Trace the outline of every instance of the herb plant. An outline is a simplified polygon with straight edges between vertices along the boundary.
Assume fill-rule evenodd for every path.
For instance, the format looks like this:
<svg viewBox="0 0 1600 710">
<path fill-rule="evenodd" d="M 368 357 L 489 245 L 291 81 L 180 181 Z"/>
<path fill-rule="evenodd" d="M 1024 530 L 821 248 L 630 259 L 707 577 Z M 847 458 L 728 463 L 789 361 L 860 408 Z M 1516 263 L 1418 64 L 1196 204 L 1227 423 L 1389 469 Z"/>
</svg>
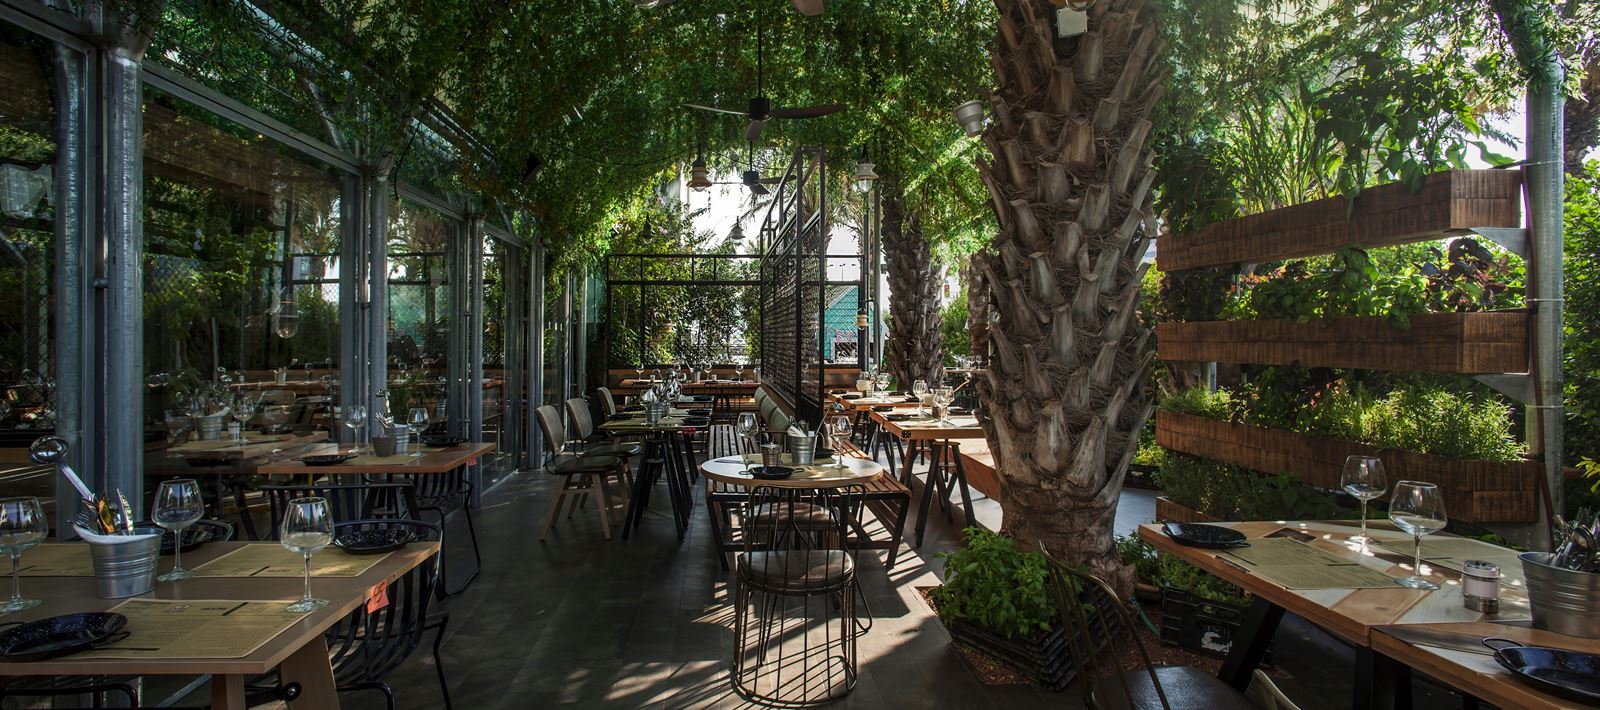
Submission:
<svg viewBox="0 0 1600 710">
<path fill-rule="evenodd" d="M 1041 553 L 1019 551 L 1011 538 L 976 527 L 968 527 L 965 532 L 965 544 L 955 551 L 939 554 L 944 562 L 945 578 L 944 585 L 932 591 L 940 615 L 949 620 L 964 620 L 1011 638 L 1024 637 L 1053 628 L 1059 615 L 1047 585 L 1047 562 Z"/>
</svg>

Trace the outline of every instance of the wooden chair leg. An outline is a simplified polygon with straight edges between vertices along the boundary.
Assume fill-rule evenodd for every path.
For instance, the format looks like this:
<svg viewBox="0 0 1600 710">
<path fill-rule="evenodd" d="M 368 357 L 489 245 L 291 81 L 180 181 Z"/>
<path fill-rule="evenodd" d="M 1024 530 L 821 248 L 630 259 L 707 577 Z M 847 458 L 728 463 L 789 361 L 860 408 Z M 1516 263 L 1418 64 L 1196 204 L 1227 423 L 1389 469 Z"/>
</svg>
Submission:
<svg viewBox="0 0 1600 710">
<path fill-rule="evenodd" d="M 596 475 L 597 492 L 595 496 L 604 538 L 610 541 L 611 537 L 610 507 L 611 503 L 608 479 L 603 475 Z"/>
<path fill-rule="evenodd" d="M 571 479 L 571 474 L 561 476 L 559 484 L 546 515 L 539 539 L 542 541 L 546 539 L 548 532 L 554 525 L 567 492 Z"/>
</svg>

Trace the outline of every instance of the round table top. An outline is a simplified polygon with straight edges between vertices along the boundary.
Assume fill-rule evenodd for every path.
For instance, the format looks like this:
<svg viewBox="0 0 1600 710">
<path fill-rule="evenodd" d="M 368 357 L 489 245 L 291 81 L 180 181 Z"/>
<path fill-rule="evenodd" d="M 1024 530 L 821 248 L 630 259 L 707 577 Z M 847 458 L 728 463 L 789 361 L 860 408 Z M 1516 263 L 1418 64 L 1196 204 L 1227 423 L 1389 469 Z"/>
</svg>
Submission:
<svg viewBox="0 0 1600 710">
<path fill-rule="evenodd" d="M 847 456 L 842 459 L 845 469 L 834 468 L 831 462 L 818 465 L 797 466 L 802 469 L 789 478 L 780 480 L 758 479 L 746 472 L 745 457 L 729 456 L 704 461 L 699 468 L 707 478 L 732 485 L 745 486 L 767 485 L 777 487 L 800 488 L 825 488 L 867 483 L 882 475 L 885 469 L 878 462 Z M 750 460 L 755 461 L 759 460 L 759 455 L 750 455 Z"/>
</svg>

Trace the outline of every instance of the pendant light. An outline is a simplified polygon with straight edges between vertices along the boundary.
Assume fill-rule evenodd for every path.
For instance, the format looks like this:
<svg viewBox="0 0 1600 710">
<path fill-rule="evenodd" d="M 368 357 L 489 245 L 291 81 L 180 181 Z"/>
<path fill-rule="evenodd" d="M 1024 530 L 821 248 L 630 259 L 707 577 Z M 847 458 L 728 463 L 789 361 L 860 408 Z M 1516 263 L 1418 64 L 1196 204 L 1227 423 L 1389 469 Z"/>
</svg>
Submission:
<svg viewBox="0 0 1600 710">
<path fill-rule="evenodd" d="M 875 181 L 879 178 L 878 174 L 874 171 L 875 165 L 873 162 L 863 160 L 857 164 L 853 178 L 854 182 L 854 189 L 858 192 L 864 194 L 870 192 Z"/>
<path fill-rule="evenodd" d="M 984 104 L 980 101 L 974 100 L 962 104 L 955 109 L 955 118 L 969 137 L 976 137 L 982 133 L 984 126 Z"/>
<path fill-rule="evenodd" d="M 709 172 L 703 156 L 699 156 L 691 165 L 690 172 L 690 178 L 687 182 L 687 186 L 691 189 L 697 191 L 704 191 L 710 188 L 713 183 L 709 179 Z"/>
<path fill-rule="evenodd" d="M 736 243 L 742 241 L 745 235 L 743 233 L 741 224 L 736 221 L 728 236 L 728 241 Z"/>
</svg>

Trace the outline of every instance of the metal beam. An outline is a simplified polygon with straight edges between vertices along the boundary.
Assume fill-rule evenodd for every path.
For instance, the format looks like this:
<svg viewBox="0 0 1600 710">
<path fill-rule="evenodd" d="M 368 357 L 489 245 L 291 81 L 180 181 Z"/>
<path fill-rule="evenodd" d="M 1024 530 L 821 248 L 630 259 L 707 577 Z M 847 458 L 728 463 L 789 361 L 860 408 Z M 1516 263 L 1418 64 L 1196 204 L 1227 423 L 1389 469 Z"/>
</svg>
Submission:
<svg viewBox="0 0 1600 710">
<path fill-rule="evenodd" d="M 52 91 L 54 102 L 56 153 L 54 268 L 56 310 L 54 320 L 56 434 L 69 443 L 69 462 L 79 471 L 94 471 L 98 448 L 95 407 L 97 330 L 93 276 L 99 270 L 97 245 L 91 225 L 96 221 L 95 185 L 89 167 L 93 119 L 89 101 L 93 67 L 86 52 L 57 43 L 52 54 Z M 80 495 L 64 477 L 55 476 L 56 511 L 77 510 Z M 57 536 L 63 539 L 73 534 L 67 516 L 57 516 Z"/>
<path fill-rule="evenodd" d="M 1563 68 L 1561 58 L 1553 50 L 1542 53 L 1543 72 L 1537 72 L 1526 101 L 1528 162 L 1524 169 L 1533 250 L 1529 265 L 1529 296 L 1526 300 L 1534 316 L 1534 341 L 1532 371 L 1535 381 L 1535 404 L 1529 407 L 1540 423 L 1537 441 L 1530 441 L 1533 452 L 1542 457 L 1551 503 L 1550 515 L 1563 513 L 1564 458 L 1563 357 L 1563 211 L 1564 189 L 1563 154 Z"/>
</svg>

